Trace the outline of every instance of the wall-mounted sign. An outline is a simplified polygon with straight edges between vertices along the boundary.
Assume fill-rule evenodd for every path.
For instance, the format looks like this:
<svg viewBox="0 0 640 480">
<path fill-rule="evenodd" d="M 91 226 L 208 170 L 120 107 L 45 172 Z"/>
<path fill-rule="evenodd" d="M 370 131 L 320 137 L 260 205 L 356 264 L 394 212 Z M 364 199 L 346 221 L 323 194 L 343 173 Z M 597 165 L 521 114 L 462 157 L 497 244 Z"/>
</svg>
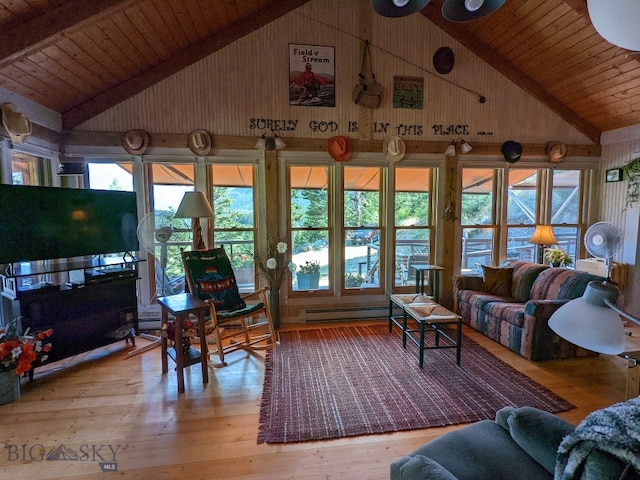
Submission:
<svg viewBox="0 0 640 480">
<path fill-rule="evenodd" d="M 393 108 L 419 109 L 423 109 L 424 78 L 418 77 L 394 76 L 393 89 Z"/>
<path fill-rule="evenodd" d="M 309 45 L 289 44 L 289 99 L 290 105 L 305 106 L 335 107 L 335 47 Z"/>
</svg>

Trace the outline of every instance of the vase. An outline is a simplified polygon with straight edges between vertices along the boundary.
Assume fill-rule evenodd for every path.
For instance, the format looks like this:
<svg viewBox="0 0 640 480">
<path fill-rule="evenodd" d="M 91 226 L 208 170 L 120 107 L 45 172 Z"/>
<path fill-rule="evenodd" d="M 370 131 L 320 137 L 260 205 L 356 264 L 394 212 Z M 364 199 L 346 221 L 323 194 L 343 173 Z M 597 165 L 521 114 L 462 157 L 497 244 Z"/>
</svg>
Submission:
<svg viewBox="0 0 640 480">
<path fill-rule="evenodd" d="M 0 372 L 0 405 L 6 404 L 17 400 L 20 396 L 20 376 L 18 375 L 13 371 Z"/>
<path fill-rule="evenodd" d="M 320 273 L 316 272 L 314 273 L 297 273 L 297 290 L 317 290 L 319 285 L 319 279 Z"/>
<path fill-rule="evenodd" d="M 275 329 L 279 329 L 280 325 L 280 291 L 273 289 L 269 291 L 269 307 L 271 314 L 273 325 Z"/>
</svg>

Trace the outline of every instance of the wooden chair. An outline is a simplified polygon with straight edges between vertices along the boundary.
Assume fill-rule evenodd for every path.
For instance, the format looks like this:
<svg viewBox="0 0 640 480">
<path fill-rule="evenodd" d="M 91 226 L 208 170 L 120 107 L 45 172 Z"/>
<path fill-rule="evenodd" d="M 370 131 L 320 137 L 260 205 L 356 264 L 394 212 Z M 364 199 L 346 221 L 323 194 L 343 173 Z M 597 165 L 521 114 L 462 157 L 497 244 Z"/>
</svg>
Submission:
<svg viewBox="0 0 640 480">
<path fill-rule="evenodd" d="M 258 350 L 273 348 L 276 344 L 276 336 L 265 287 L 243 296 L 240 294 L 232 267 L 224 247 L 199 251 L 182 251 L 182 258 L 188 287 L 190 292 L 210 304 L 210 330 L 215 334 L 214 347 L 208 355 L 218 354 L 222 366 L 226 366 L 225 354 L 241 349 Z M 226 346 L 224 344 L 226 340 L 230 340 Z"/>
</svg>

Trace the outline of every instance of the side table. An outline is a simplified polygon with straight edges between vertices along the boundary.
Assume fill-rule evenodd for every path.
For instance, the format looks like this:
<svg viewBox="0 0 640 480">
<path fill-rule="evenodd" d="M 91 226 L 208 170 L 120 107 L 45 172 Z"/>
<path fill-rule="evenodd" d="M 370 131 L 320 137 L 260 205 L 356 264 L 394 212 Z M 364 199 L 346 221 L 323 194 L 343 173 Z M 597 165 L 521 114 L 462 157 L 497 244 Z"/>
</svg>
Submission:
<svg viewBox="0 0 640 480">
<path fill-rule="evenodd" d="M 440 274 L 445 268 L 437 265 L 412 265 L 416 272 L 416 293 L 424 294 L 425 280 L 425 271 L 429 273 L 428 282 L 430 289 L 430 293 L 436 302 L 439 302 L 439 286 Z"/>
<path fill-rule="evenodd" d="M 640 396 L 640 351 L 633 351 L 631 352 L 625 352 L 619 355 L 628 361 L 627 381 L 626 390 L 626 400 Z"/>
<path fill-rule="evenodd" d="M 168 348 L 167 338 L 163 336 L 161 342 L 162 364 L 162 374 L 168 373 L 168 356 L 172 357 L 176 364 L 178 392 L 185 393 L 184 376 L 184 368 L 199 362 L 201 366 L 203 383 L 208 383 L 207 345 L 204 333 L 205 329 L 205 313 L 208 309 L 209 305 L 197 297 L 187 293 L 182 293 L 158 298 L 158 302 L 161 306 L 162 325 L 167 324 L 169 313 L 175 317 L 175 344 L 177 348 Z M 192 314 L 197 317 L 199 335 L 200 339 L 200 352 L 192 347 L 186 358 L 182 347 L 182 322 Z"/>
</svg>

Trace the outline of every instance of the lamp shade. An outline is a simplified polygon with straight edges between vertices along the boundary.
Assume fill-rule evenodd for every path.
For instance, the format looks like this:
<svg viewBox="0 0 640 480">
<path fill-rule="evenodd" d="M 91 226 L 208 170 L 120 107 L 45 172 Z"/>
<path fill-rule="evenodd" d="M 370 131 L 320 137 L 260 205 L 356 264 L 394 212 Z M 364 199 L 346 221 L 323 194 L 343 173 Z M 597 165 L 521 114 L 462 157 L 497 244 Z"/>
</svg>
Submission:
<svg viewBox="0 0 640 480">
<path fill-rule="evenodd" d="M 452 141 L 447 147 L 445 151 L 445 156 L 452 157 L 456 155 L 456 146 L 455 141 Z"/>
<path fill-rule="evenodd" d="M 588 13 L 592 23 L 597 32 L 606 40 L 612 44 L 622 48 L 634 51 L 640 51 L 640 29 L 638 29 L 638 18 L 640 18 L 640 3 L 636 0 L 587 0 Z"/>
<path fill-rule="evenodd" d="M 625 344 L 624 327 L 619 314 L 610 308 L 597 306 L 587 302 L 583 296 L 569 302 L 560 307 L 550 318 L 548 325 L 556 334 L 570 342 L 583 348 L 596 352 L 606 354 L 619 354 L 624 350 Z"/>
<path fill-rule="evenodd" d="M 537 225 L 533 234 L 528 243 L 539 245 L 557 245 L 558 243 L 555 237 L 551 225 Z"/>
<path fill-rule="evenodd" d="M 213 211 L 203 192 L 185 192 L 182 200 L 176 212 L 175 216 L 179 218 L 211 218 L 214 216 Z"/>
</svg>

